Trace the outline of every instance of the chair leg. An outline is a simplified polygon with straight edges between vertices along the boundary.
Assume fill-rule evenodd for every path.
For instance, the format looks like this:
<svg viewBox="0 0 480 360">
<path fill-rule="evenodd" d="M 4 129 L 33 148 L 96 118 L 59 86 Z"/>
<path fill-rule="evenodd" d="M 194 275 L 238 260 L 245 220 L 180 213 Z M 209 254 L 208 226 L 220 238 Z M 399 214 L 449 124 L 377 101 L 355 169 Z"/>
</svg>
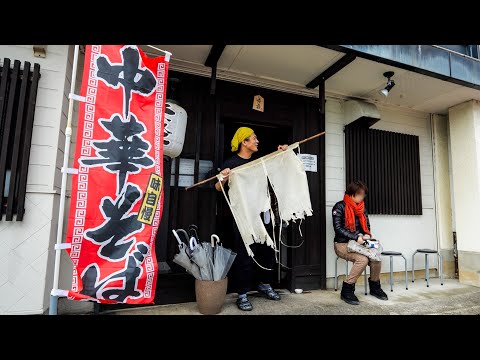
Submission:
<svg viewBox="0 0 480 360">
<path fill-rule="evenodd" d="M 365 268 L 364 273 L 364 281 L 365 295 L 367 295 L 367 268 Z"/>
<path fill-rule="evenodd" d="M 429 267 L 428 258 L 428 254 L 425 254 L 425 263 L 426 261 L 425 268 L 425 275 L 427 283 L 427 287 L 429 287 Z"/>
<path fill-rule="evenodd" d="M 425 267 L 428 261 L 428 254 L 425 254 L 425 263 L 424 261 Z M 427 273 L 425 272 L 424 276 L 424 280 L 427 281 Z"/>
<path fill-rule="evenodd" d="M 407 260 L 405 256 L 401 255 L 404 259 L 405 267 L 405 282 L 406 290 L 408 290 L 408 275 L 407 264 Z"/>
<path fill-rule="evenodd" d="M 437 253 L 439 260 L 439 269 L 441 284 L 443 287 L 443 259 L 440 253 Z"/>
<path fill-rule="evenodd" d="M 393 292 L 393 256 L 390 256 L 390 280 L 391 292 Z"/>
<path fill-rule="evenodd" d="M 349 265 L 347 260 L 345 260 L 346 264 L 345 280 L 346 282 L 349 272 Z"/>
<path fill-rule="evenodd" d="M 414 271 L 415 271 L 414 262 L 416 252 L 414 252 L 412 256 L 412 284 L 415 280 Z"/>
<path fill-rule="evenodd" d="M 334 282 L 335 280 L 334 289 L 336 292 L 338 287 L 337 273 L 338 275 L 337 271 L 338 261 L 339 257 L 337 255 L 335 262 L 335 275 Z"/>
</svg>

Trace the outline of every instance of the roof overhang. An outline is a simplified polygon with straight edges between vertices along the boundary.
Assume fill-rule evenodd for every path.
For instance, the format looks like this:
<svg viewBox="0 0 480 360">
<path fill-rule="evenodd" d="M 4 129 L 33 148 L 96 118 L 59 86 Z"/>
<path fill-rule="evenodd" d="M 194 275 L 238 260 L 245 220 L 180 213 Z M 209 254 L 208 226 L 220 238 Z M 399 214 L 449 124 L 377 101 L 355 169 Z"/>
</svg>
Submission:
<svg viewBox="0 0 480 360">
<path fill-rule="evenodd" d="M 379 62 L 422 74 L 475 89 L 480 91 L 480 60 L 436 45 L 321 45 L 321 46 Z"/>
<path fill-rule="evenodd" d="M 211 65 L 216 63 L 216 79 L 241 83 L 309 96 L 318 97 L 318 88 L 309 88 L 317 85 L 314 81 L 329 68 L 335 68 L 334 64 L 341 65 L 341 69 L 325 79 L 326 96 L 347 99 L 358 99 L 386 106 L 392 106 L 429 113 L 447 113 L 449 107 L 473 99 L 480 100 L 480 89 L 433 75 L 429 69 L 426 73 L 393 60 L 385 61 L 354 49 L 325 47 L 313 45 L 155 45 L 173 53 L 169 69 L 210 77 L 212 73 Z M 386 86 L 386 80 L 382 73 L 387 71 L 394 71 L 395 86 L 386 98 L 378 92 Z M 158 55 L 145 45 L 144 50 L 151 55 Z M 355 57 L 345 58 L 346 54 L 354 51 Z"/>
</svg>

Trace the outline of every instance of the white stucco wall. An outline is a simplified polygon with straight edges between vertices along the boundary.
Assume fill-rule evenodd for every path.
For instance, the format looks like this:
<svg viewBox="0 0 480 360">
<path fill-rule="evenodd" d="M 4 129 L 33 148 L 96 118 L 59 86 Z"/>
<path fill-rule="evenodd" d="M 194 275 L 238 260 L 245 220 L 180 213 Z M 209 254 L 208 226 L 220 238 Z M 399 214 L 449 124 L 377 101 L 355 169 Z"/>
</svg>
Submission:
<svg viewBox="0 0 480 360">
<path fill-rule="evenodd" d="M 0 60 L 6 57 L 13 60 L 27 61 L 40 64 L 40 77 L 36 105 L 27 182 L 26 209 L 23 222 L 13 222 L 0 221 L 0 314 L 34 314 L 43 313 L 48 306 L 48 300 L 52 275 L 53 255 L 53 243 L 56 230 L 56 214 L 58 203 L 59 184 L 55 182 L 58 167 L 57 160 L 63 146 L 58 136 L 64 115 L 65 99 L 63 95 L 66 81 L 68 45 L 48 45 L 46 58 L 33 57 L 33 45 L 0 45 Z"/>
<path fill-rule="evenodd" d="M 373 235 L 382 241 L 385 250 L 400 251 L 406 256 L 411 270 L 411 256 L 417 248 L 437 248 L 436 227 L 434 205 L 434 187 L 431 130 L 429 114 L 407 111 L 397 108 L 377 106 L 382 119 L 371 128 L 419 136 L 422 199 L 423 215 L 415 216 L 370 215 L 372 230 Z M 345 185 L 345 170 L 344 137 L 343 128 L 345 124 L 344 117 L 343 103 L 333 99 L 329 99 L 326 104 L 326 202 L 327 256 L 327 277 L 333 277 L 336 256 L 333 249 L 333 243 L 334 233 L 331 213 L 333 205 L 344 197 Z M 394 258 L 394 270 L 401 272 L 404 268 L 403 258 Z M 424 257 L 418 256 L 415 262 L 415 269 L 424 269 Z M 388 272 L 388 260 L 382 264 L 382 272 Z M 344 273 L 344 267 L 339 262 L 339 273 Z M 431 260 L 431 268 L 436 267 L 433 260 Z"/>
</svg>

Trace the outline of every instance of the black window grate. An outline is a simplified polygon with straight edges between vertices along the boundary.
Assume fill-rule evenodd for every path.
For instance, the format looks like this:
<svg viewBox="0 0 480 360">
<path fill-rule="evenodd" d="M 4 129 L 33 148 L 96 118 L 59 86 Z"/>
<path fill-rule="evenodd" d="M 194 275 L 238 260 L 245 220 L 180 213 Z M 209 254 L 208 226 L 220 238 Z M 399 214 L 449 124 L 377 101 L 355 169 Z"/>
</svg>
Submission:
<svg viewBox="0 0 480 360">
<path fill-rule="evenodd" d="M 5 214 L 5 221 L 12 221 L 15 213 L 17 222 L 23 220 L 28 167 L 38 84 L 40 76 L 40 64 L 34 64 L 32 70 L 30 62 L 25 62 L 22 67 L 20 60 L 15 60 L 12 67 L 10 58 L 3 58 L 3 64 L 0 68 L 0 187 L 0 197 L 2 201 L 0 209 L 0 221 Z"/>
<path fill-rule="evenodd" d="M 411 215 L 422 215 L 421 177 L 420 170 L 419 140 L 418 136 L 397 133 L 379 130 L 369 129 L 361 126 L 347 125 L 345 129 L 346 175 L 346 183 L 355 180 L 360 180 L 365 182 L 370 190 L 365 200 L 365 204 L 370 214 Z"/>
</svg>

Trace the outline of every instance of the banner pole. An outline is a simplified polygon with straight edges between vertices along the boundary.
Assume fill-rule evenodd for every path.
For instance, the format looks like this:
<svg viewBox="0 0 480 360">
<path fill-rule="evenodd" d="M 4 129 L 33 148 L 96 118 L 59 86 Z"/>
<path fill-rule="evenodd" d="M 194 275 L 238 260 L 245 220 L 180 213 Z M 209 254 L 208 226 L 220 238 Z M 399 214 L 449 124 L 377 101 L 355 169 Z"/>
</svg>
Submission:
<svg viewBox="0 0 480 360">
<path fill-rule="evenodd" d="M 72 121 L 74 100 L 71 95 L 74 94 L 76 81 L 78 59 L 79 45 L 75 45 L 73 64 L 72 71 L 70 91 L 68 112 L 67 119 L 67 124 L 65 132 L 65 141 L 63 165 L 59 211 L 57 230 L 56 244 L 58 245 L 62 243 L 63 233 L 63 226 L 67 180 L 67 172 L 70 148 L 72 129 Z M 59 294 L 58 289 L 61 254 L 61 249 L 57 248 L 55 251 L 55 258 L 54 273 L 53 288 L 50 297 L 49 315 L 57 315 L 58 301 Z"/>
</svg>

